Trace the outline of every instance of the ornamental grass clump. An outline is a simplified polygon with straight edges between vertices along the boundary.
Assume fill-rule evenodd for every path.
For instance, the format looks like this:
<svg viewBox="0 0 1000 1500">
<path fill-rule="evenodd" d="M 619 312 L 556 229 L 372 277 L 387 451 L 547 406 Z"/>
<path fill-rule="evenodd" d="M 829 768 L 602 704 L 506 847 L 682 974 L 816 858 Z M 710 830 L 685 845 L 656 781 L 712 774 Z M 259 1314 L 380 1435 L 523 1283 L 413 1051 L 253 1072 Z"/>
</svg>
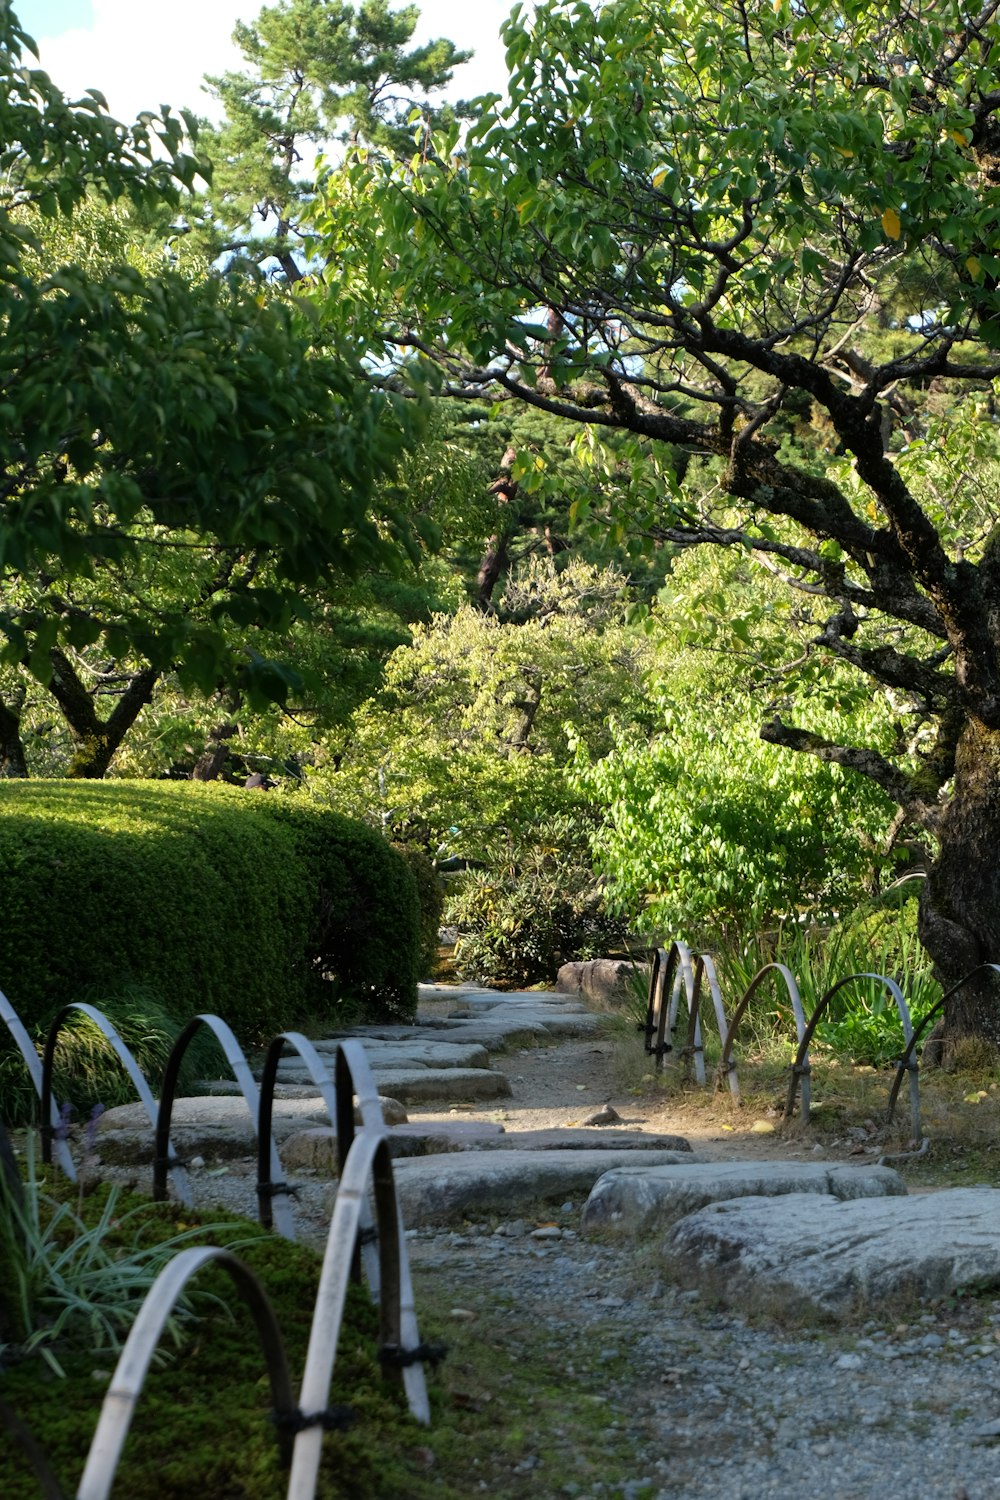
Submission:
<svg viewBox="0 0 1000 1500">
<path fill-rule="evenodd" d="M 201 1227 L 184 1230 L 156 1243 L 145 1238 L 143 1206 L 124 1208 L 118 1187 L 103 1188 L 97 1212 L 84 1218 L 80 1196 L 76 1203 L 50 1195 L 39 1171 L 34 1133 L 26 1137 L 24 1182 L 11 1168 L 12 1155 L 0 1175 L 0 1257 L 5 1269 L 0 1305 L 0 1372 L 37 1354 L 57 1377 L 65 1377 L 62 1359 L 66 1353 L 87 1351 L 98 1357 L 119 1352 L 140 1305 L 162 1268 L 185 1243 L 206 1233 Z M 192 1310 L 190 1299 L 181 1302 L 166 1326 L 175 1344 Z M 88 1132 L 97 1124 L 95 1115 Z"/>
</svg>

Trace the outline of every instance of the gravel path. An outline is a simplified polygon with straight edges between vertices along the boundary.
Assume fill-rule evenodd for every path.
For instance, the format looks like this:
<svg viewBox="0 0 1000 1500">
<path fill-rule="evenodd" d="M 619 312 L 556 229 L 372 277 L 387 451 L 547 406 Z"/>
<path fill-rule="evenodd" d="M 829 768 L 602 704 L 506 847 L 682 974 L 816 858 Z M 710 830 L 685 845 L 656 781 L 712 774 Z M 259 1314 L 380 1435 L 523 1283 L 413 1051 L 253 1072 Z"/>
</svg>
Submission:
<svg viewBox="0 0 1000 1500">
<path fill-rule="evenodd" d="M 787 1332 L 702 1307 L 699 1295 L 664 1284 L 651 1256 L 582 1243 L 568 1229 L 557 1242 L 533 1241 L 525 1224 L 514 1224 L 512 1233 L 410 1234 L 416 1285 L 449 1292 L 464 1313 L 490 1300 L 511 1310 L 498 1333 L 515 1355 L 546 1342 L 561 1354 L 567 1382 L 583 1382 L 600 1403 L 594 1415 L 612 1439 L 626 1438 L 633 1455 L 631 1472 L 583 1488 L 563 1471 L 535 1470 L 534 1496 L 620 1497 L 624 1500 L 674 1500 L 675 1496 L 723 1497 L 727 1500 L 797 1500 L 819 1488 L 829 1500 L 867 1500 L 890 1492 L 914 1500 L 985 1500 L 1000 1493 L 1000 1301 L 975 1301 L 922 1312 L 904 1325 Z"/>
</svg>

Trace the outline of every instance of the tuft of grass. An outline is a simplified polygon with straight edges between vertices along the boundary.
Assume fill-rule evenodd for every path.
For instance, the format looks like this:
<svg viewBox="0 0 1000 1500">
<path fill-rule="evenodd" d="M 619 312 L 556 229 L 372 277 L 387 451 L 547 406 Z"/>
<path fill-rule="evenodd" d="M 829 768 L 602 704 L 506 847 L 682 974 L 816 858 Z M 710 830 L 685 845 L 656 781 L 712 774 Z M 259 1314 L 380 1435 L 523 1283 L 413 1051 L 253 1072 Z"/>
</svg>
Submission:
<svg viewBox="0 0 1000 1500">
<path fill-rule="evenodd" d="M 0 1254 L 4 1267 L 4 1320 L 0 1335 L 0 1368 L 40 1355 L 55 1376 L 66 1377 L 61 1358 L 83 1349 L 98 1357 L 119 1352 L 136 1313 L 158 1274 L 177 1250 L 202 1233 L 200 1228 L 144 1242 L 141 1208 L 125 1208 L 119 1188 L 100 1189 L 86 1220 L 82 1213 L 82 1198 L 53 1197 L 40 1174 L 34 1133 L 27 1133 L 22 1186 L 0 1173 Z M 172 1340 L 179 1342 L 181 1321 L 191 1316 L 191 1300 L 182 1300 L 167 1326 Z"/>
<path fill-rule="evenodd" d="M 135 1101 L 135 1090 L 116 1053 L 99 1027 L 82 1012 L 73 1012 L 66 1020 L 60 1032 L 54 1071 L 54 1096 L 77 1113 L 86 1116 L 97 1103 L 106 1108 Z M 122 1037 L 155 1093 L 182 1024 L 171 1016 L 157 994 L 134 984 L 112 993 L 90 990 L 76 997 L 100 1009 Z M 38 1123 L 38 1100 L 23 1059 L 10 1038 L 0 1039 L 0 1116 L 10 1127 Z M 205 1029 L 194 1038 L 186 1054 L 181 1079 L 182 1092 L 198 1077 L 211 1076 L 222 1054 L 213 1036 Z M 36 1029 L 32 1038 L 41 1056 L 48 1025 Z"/>
</svg>

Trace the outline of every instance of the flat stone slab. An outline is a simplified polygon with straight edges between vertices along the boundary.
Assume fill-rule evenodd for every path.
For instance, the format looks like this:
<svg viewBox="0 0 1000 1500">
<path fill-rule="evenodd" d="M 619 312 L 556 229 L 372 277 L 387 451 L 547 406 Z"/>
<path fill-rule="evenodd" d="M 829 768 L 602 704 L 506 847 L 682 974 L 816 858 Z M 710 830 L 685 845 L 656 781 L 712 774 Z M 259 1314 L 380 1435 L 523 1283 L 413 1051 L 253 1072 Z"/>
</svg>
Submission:
<svg viewBox="0 0 1000 1500">
<path fill-rule="evenodd" d="M 486 1214 L 508 1215 L 521 1213 L 536 1203 L 588 1193 L 597 1179 L 611 1167 L 627 1163 L 631 1153 L 605 1150 L 542 1150 L 533 1151 L 491 1150 L 403 1160 L 396 1164 L 394 1174 L 404 1224 L 409 1228 L 442 1224 Z M 679 1161 L 683 1153 L 664 1151 L 649 1153 L 650 1158 L 663 1164 Z"/>
<path fill-rule="evenodd" d="M 364 1038 L 364 1049 L 371 1066 L 409 1068 L 420 1066 L 436 1068 L 488 1068 L 490 1060 L 488 1050 L 479 1043 L 457 1042 L 437 1037 L 430 1039 L 418 1036 L 407 1039 L 385 1039 L 366 1036 Z M 338 1050 L 336 1041 L 322 1041 L 314 1044 L 317 1052 L 324 1060 L 333 1058 Z M 283 1072 L 288 1062 L 296 1063 L 297 1058 L 283 1059 L 278 1068 Z"/>
<path fill-rule="evenodd" d="M 184 1097 L 175 1100 L 171 1122 L 171 1141 L 182 1156 L 202 1155 L 207 1158 L 228 1159 L 255 1155 L 257 1136 L 248 1108 L 242 1095 Z M 103 1112 L 98 1122 L 96 1150 L 104 1162 L 127 1165 L 151 1163 L 154 1153 L 154 1134 L 145 1111 L 140 1104 L 119 1106 Z M 304 1098 L 274 1100 L 271 1131 L 279 1148 L 286 1138 L 309 1124 L 330 1124 L 321 1096 L 314 1093 Z M 386 1124 L 406 1122 L 405 1110 L 397 1100 L 381 1098 Z M 355 1120 L 360 1124 L 360 1114 L 355 1107 Z"/>
<path fill-rule="evenodd" d="M 388 1070 L 375 1066 L 372 1070 L 379 1092 L 389 1094 L 404 1104 L 423 1102 L 466 1102 L 510 1097 L 512 1092 L 510 1082 L 504 1073 L 483 1069 L 464 1069 L 460 1068 Z"/>
<path fill-rule="evenodd" d="M 500 1125 L 485 1122 L 457 1121 L 423 1126 L 414 1124 L 395 1127 L 386 1132 L 390 1154 L 395 1159 L 477 1150 L 493 1144 L 504 1128 Z M 287 1170 L 308 1168 L 320 1173 L 334 1176 L 338 1175 L 337 1132 L 334 1128 L 319 1126 L 290 1135 L 281 1146 L 282 1163 Z"/>
<path fill-rule="evenodd" d="M 525 992 L 471 992 L 458 997 L 449 1015 L 454 1016 L 464 1014 L 473 1015 L 500 1009 L 509 1011 L 522 1009 L 544 1011 L 552 1013 L 588 1013 L 579 1000 L 565 994 L 529 991 Z"/>
<path fill-rule="evenodd" d="M 663 1230 L 685 1216 L 717 1202 L 748 1197 L 783 1197 L 790 1194 L 826 1194 L 840 1200 L 905 1195 L 906 1187 L 898 1173 L 887 1167 L 777 1161 L 773 1162 L 720 1162 L 676 1167 L 631 1165 L 611 1171 L 597 1182 L 583 1210 L 582 1228 L 585 1233 L 603 1232 L 632 1237 L 646 1236 Z"/>
<path fill-rule="evenodd" d="M 470 1018 L 471 1023 L 477 1026 L 477 1033 L 487 1045 L 488 1032 L 484 1029 L 487 1025 L 500 1024 L 508 1029 L 515 1021 L 520 1028 L 528 1023 L 541 1028 L 537 1035 L 558 1038 L 588 1037 L 606 1030 L 606 1018 L 584 1010 L 532 1007 L 526 1005 L 513 1007 L 508 1011 L 504 1011 L 502 1021 L 494 1022 L 495 1011 L 489 1010 Z M 453 1019 L 461 1020 L 462 1016 L 456 1014 Z"/>
<path fill-rule="evenodd" d="M 682 1136 L 623 1130 L 616 1130 L 610 1133 L 595 1129 L 557 1128 L 520 1131 L 508 1130 L 497 1138 L 482 1142 L 476 1149 L 496 1151 L 516 1150 L 525 1151 L 553 1150 L 572 1151 L 617 1151 L 652 1152 L 663 1151 L 691 1153 L 691 1144 Z"/>
<path fill-rule="evenodd" d="M 680 1221 L 668 1237 L 666 1253 L 678 1258 L 679 1265 L 729 1300 L 773 1309 L 777 1303 L 789 1310 L 838 1318 L 870 1307 L 883 1316 L 886 1310 L 955 1292 L 996 1288 L 1000 1283 L 1000 1189 L 966 1188 L 904 1197 L 841 1201 L 829 1196 L 795 1194 L 779 1199 L 750 1198 L 714 1204 Z"/>
<path fill-rule="evenodd" d="M 370 1040 L 402 1041 L 416 1039 L 434 1042 L 438 1040 L 465 1045 L 481 1045 L 494 1050 L 547 1036 L 546 1024 L 516 1012 L 505 1018 L 492 1011 L 486 1011 L 481 1016 L 466 1018 L 435 1017 L 422 1020 L 413 1025 L 360 1026 L 329 1033 L 330 1042 L 351 1037 L 361 1040 L 367 1045 Z"/>
</svg>

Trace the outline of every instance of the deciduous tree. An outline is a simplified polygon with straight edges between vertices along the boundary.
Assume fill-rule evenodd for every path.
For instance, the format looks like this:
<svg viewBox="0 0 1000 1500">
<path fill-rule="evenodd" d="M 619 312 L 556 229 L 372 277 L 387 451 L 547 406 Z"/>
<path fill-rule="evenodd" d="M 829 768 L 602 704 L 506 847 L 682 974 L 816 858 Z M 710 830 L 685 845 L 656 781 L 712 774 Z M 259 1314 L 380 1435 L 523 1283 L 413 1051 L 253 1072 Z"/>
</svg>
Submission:
<svg viewBox="0 0 1000 1500">
<path fill-rule="evenodd" d="M 509 95 L 487 104 L 465 142 L 453 132 L 418 169 L 368 158 L 331 183 L 321 224 L 343 259 L 345 278 L 379 336 L 435 362 L 447 389 L 505 394 L 598 432 L 631 433 L 654 452 L 670 444 L 688 456 L 666 503 L 634 523 L 680 544 L 746 548 L 814 603 L 817 645 L 905 703 L 898 744 L 888 751 L 802 727 L 786 709 L 763 724 L 764 740 L 848 769 L 875 782 L 933 845 L 921 908 L 920 935 L 947 985 L 1000 951 L 1000 540 L 994 503 L 984 515 L 926 487 L 911 454 L 925 432 L 928 387 L 956 408 L 979 392 L 981 421 L 995 423 L 992 387 L 1000 373 L 1000 93 L 997 87 L 1000 5 L 990 0 L 974 12 L 952 0 L 887 3 L 705 0 L 545 0 L 530 14 L 518 6 L 506 30 Z M 948 1007 L 949 1035 L 980 1034 L 1000 1043 L 1000 987 L 986 980 L 963 988 Z M 797 449 L 786 442 L 790 416 L 822 437 Z"/>
</svg>

